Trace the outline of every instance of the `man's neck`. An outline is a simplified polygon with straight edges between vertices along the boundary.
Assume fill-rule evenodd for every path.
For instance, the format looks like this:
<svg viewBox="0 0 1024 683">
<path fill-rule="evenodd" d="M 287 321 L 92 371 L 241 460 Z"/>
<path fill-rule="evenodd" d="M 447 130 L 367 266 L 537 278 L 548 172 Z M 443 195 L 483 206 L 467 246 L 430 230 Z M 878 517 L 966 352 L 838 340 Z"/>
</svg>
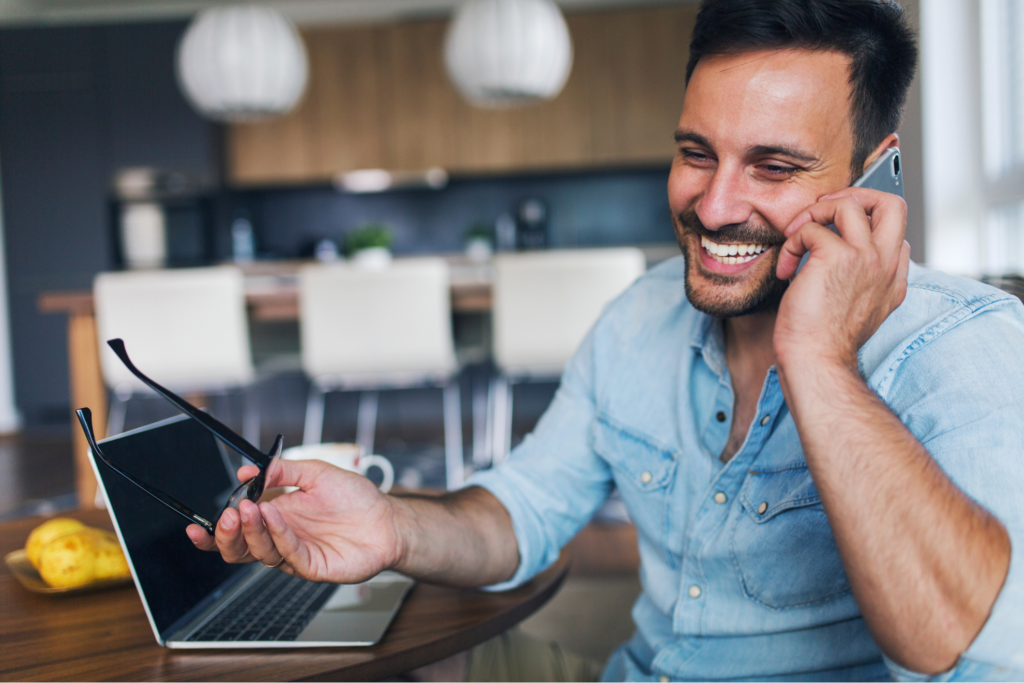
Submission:
<svg viewBox="0 0 1024 683">
<path fill-rule="evenodd" d="M 762 377 L 774 362 L 773 335 L 777 312 L 771 311 L 722 320 L 727 361 L 731 372 L 735 374 L 734 364 L 744 368 L 758 368 Z"/>
<path fill-rule="evenodd" d="M 755 416 L 758 401 L 769 368 L 774 364 L 773 335 L 776 312 L 770 312 L 725 319 L 723 325 L 726 358 L 734 394 L 733 420 L 727 442 L 720 456 L 723 462 L 728 462 L 739 449 L 744 441 L 751 423 Z"/>
</svg>

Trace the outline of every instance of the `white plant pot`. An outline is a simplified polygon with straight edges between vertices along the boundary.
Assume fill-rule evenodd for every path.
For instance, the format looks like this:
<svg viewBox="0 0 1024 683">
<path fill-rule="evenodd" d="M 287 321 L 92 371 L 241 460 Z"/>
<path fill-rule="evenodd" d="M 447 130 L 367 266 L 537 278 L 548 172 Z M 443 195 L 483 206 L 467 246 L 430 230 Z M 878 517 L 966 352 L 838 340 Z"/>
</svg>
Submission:
<svg viewBox="0 0 1024 683">
<path fill-rule="evenodd" d="M 392 255 L 389 249 L 382 247 L 374 247 L 357 251 L 352 258 L 353 264 L 358 267 L 368 269 L 382 269 L 387 267 L 392 261 Z"/>
<path fill-rule="evenodd" d="M 493 249 L 490 241 L 483 238 L 472 238 L 466 242 L 465 251 L 466 256 L 469 261 L 475 263 L 485 263 L 491 259 L 493 253 Z"/>
</svg>

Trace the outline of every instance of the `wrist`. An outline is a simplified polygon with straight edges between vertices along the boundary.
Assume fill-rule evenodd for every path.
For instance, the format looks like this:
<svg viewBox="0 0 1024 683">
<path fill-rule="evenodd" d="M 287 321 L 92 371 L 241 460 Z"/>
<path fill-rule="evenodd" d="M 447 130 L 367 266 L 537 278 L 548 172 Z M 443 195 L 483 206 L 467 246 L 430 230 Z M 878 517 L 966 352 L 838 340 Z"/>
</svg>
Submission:
<svg viewBox="0 0 1024 683">
<path fill-rule="evenodd" d="M 777 368 L 781 387 L 794 416 L 808 412 L 828 411 L 834 402 L 853 391 L 867 388 L 864 378 L 860 375 L 857 356 L 851 358 L 809 351 L 790 358 L 789 362 L 777 358 Z"/>
<path fill-rule="evenodd" d="M 413 546 L 416 536 L 412 527 L 415 525 L 415 516 L 410 508 L 410 499 L 385 494 L 384 497 L 391 509 L 391 516 L 394 542 L 390 560 L 387 568 L 407 574 L 409 573 L 410 558 L 413 554 Z"/>
<path fill-rule="evenodd" d="M 851 374 L 859 376 L 859 358 L 856 350 L 844 350 L 823 348 L 819 345 L 796 345 L 782 348 L 775 346 L 776 366 L 781 376 L 785 376 L 793 382 L 799 382 L 832 375 L 847 376 Z"/>
</svg>

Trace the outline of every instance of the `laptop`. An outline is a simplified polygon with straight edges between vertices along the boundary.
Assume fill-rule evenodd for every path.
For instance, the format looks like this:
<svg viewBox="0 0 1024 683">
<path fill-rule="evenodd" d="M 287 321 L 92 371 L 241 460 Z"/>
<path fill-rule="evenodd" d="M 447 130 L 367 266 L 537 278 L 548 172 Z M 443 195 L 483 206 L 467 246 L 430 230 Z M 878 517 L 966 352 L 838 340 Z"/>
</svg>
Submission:
<svg viewBox="0 0 1024 683">
<path fill-rule="evenodd" d="M 394 572 L 385 572 L 364 583 L 351 585 L 310 582 L 257 563 L 228 565 L 219 554 L 197 550 L 185 533 L 186 520 L 120 475 L 90 452 L 90 459 L 158 644 L 170 648 L 244 648 L 370 646 L 381 639 L 415 581 Z M 215 521 L 226 499 L 238 485 L 234 474 L 242 460 L 195 420 L 182 415 L 102 440 L 102 450 L 113 464 L 143 482 L 156 485 Z"/>
</svg>

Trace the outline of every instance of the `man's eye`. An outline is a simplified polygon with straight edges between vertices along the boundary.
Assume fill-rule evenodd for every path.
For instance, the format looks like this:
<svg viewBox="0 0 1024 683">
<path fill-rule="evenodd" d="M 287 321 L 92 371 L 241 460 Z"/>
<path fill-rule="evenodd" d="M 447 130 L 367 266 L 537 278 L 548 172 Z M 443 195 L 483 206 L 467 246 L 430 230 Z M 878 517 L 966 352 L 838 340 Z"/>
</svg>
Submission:
<svg viewBox="0 0 1024 683">
<path fill-rule="evenodd" d="M 775 176 L 780 177 L 789 175 L 797 170 L 795 167 L 772 164 L 763 164 L 758 167 L 771 176 Z"/>
<path fill-rule="evenodd" d="M 689 149 L 682 149 L 681 152 L 684 158 L 697 162 L 703 162 L 711 160 L 710 156 L 697 150 Z"/>
</svg>

